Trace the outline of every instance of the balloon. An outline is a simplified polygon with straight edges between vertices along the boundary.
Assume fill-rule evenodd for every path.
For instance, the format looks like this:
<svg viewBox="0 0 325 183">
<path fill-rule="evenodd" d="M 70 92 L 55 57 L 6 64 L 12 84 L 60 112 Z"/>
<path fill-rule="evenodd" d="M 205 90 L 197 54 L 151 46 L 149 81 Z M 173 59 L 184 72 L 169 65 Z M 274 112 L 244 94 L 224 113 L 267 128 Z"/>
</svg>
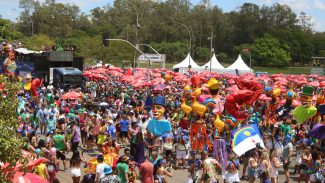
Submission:
<svg viewBox="0 0 325 183">
<path fill-rule="evenodd" d="M 294 109 L 293 114 L 295 117 L 298 123 L 300 123 L 304 122 L 309 119 L 315 115 L 316 115 L 317 111 L 317 108 L 314 106 L 307 107 L 303 106 L 299 106 Z"/>
</svg>

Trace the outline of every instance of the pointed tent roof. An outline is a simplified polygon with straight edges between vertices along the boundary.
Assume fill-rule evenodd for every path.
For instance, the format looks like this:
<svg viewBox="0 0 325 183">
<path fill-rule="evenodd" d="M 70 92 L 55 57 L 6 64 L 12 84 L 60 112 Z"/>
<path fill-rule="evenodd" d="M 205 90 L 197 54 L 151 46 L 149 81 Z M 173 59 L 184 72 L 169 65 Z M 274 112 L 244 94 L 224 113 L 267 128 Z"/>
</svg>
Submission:
<svg viewBox="0 0 325 183">
<path fill-rule="evenodd" d="M 252 69 L 247 66 L 243 60 L 241 56 L 240 54 L 237 59 L 233 64 L 226 68 L 229 69 L 234 70 L 236 69 L 240 71 L 251 71 Z"/>
<path fill-rule="evenodd" d="M 202 66 L 200 67 L 204 69 L 207 68 L 205 67 L 210 68 L 210 63 L 211 61 L 211 68 L 214 69 L 224 69 L 224 68 L 217 59 L 215 53 L 210 60 L 210 61 L 206 63 L 206 64 Z"/>
<path fill-rule="evenodd" d="M 191 57 L 189 52 L 187 56 L 182 62 L 181 62 L 173 66 L 173 69 L 182 68 L 188 68 L 189 62 L 190 64 L 192 69 L 193 68 L 200 68 L 200 67 Z"/>
</svg>

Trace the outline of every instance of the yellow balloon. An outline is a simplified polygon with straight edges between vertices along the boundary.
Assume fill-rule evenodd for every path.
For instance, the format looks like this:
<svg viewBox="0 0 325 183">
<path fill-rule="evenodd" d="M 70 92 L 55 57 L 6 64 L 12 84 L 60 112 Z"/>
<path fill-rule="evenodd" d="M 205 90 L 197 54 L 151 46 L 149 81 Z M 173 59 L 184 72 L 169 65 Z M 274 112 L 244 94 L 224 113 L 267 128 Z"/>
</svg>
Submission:
<svg viewBox="0 0 325 183">
<path fill-rule="evenodd" d="M 201 88 L 199 88 L 195 89 L 192 93 L 192 95 L 196 97 L 198 99 L 201 95 Z"/>
<path fill-rule="evenodd" d="M 214 126 L 218 131 L 219 132 L 223 132 L 225 126 L 224 122 L 220 120 L 220 117 L 218 113 L 214 122 Z"/>
</svg>

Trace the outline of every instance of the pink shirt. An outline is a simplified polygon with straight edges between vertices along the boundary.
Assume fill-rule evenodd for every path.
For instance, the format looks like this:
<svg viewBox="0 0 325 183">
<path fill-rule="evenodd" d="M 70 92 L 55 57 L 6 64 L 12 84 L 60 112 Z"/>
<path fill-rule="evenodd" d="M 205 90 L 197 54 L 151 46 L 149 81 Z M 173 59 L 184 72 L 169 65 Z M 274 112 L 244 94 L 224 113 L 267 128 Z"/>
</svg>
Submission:
<svg viewBox="0 0 325 183">
<path fill-rule="evenodd" d="M 152 163 L 150 162 L 145 162 L 140 165 L 140 167 L 139 172 L 141 176 L 141 182 L 144 183 L 154 183 L 154 179 L 153 175 L 154 167 Z"/>
</svg>

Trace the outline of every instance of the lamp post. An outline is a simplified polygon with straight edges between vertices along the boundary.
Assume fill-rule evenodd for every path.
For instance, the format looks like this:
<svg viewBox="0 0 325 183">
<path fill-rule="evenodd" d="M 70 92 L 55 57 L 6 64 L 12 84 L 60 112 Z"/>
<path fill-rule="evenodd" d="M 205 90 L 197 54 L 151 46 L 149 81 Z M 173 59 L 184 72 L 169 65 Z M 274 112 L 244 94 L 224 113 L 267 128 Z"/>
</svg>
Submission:
<svg viewBox="0 0 325 183">
<path fill-rule="evenodd" d="M 146 57 L 148 60 L 147 76 L 147 80 L 150 81 L 150 65 L 151 61 L 149 57 L 144 54 L 140 49 L 139 51 L 139 48 L 128 41 L 127 40 L 119 39 L 107 39 L 105 40 L 112 41 L 119 41 L 124 42 L 130 45 L 131 46 L 137 51 Z"/>
<path fill-rule="evenodd" d="M 146 46 L 152 49 L 155 53 L 159 55 L 162 60 L 162 55 L 151 46 L 147 44 L 137 44 L 140 46 Z M 165 69 L 165 62 L 163 66 Z"/>
<path fill-rule="evenodd" d="M 210 66 L 210 74 L 212 71 L 212 64 L 211 60 L 212 62 L 212 58 L 214 51 L 213 47 L 212 49 L 213 41 L 213 32 L 211 36 L 212 37 L 208 37 L 208 40 L 210 40 L 210 52 L 211 54 L 210 59 L 211 57 L 210 64 L 209 68 Z"/>
<path fill-rule="evenodd" d="M 175 23 L 180 25 L 186 28 L 189 34 L 189 72 L 191 68 L 190 60 L 191 54 L 191 44 L 192 38 L 190 30 L 186 25 L 181 23 L 174 20 L 173 19 L 174 23 Z"/>
</svg>

